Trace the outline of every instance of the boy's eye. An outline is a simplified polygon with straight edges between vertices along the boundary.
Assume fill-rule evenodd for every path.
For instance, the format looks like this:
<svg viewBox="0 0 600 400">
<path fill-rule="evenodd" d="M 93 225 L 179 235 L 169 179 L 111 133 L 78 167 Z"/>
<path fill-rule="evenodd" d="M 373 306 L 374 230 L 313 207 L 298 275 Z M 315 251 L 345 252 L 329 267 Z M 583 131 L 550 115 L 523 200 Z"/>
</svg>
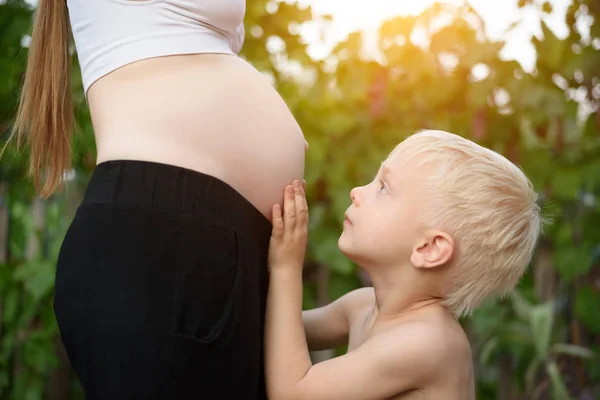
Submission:
<svg viewBox="0 0 600 400">
<path fill-rule="evenodd" d="M 379 193 L 386 193 L 388 192 L 386 187 L 383 181 L 379 181 Z"/>
</svg>

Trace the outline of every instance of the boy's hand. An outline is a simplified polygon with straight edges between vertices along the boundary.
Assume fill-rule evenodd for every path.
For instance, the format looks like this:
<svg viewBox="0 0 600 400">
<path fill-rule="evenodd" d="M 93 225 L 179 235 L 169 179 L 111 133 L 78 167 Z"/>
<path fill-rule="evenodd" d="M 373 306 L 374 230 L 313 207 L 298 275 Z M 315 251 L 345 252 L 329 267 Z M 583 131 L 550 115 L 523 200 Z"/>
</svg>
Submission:
<svg viewBox="0 0 600 400">
<path fill-rule="evenodd" d="M 269 251 L 269 270 L 281 268 L 296 268 L 301 269 L 303 265 L 308 233 L 308 208 L 305 195 L 304 186 L 298 181 L 294 181 L 292 185 L 288 185 L 284 192 L 283 217 L 280 205 L 274 205 L 272 211 L 273 215 L 272 220 L 273 227 Z"/>
</svg>

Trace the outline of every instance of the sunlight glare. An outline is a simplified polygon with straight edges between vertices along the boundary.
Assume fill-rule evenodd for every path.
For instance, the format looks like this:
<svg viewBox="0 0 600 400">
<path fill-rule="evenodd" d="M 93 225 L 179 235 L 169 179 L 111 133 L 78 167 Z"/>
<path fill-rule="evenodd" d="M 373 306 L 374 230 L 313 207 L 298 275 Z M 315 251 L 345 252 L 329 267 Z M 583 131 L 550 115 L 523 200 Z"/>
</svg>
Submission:
<svg viewBox="0 0 600 400">
<path fill-rule="evenodd" d="M 368 2 L 352 0 L 295 0 L 302 6 L 311 6 L 316 14 L 330 14 L 333 18 L 330 28 L 324 33 L 319 33 L 319 28 L 310 25 L 301 31 L 309 44 L 309 53 L 316 58 L 324 58 L 337 42 L 344 40 L 349 33 L 356 31 L 363 31 L 368 48 L 376 41 L 377 31 L 382 22 L 398 16 L 418 15 L 436 3 L 452 6 L 458 6 L 466 2 L 472 6 L 485 22 L 485 34 L 492 40 L 506 40 L 506 45 L 502 53 L 504 58 L 519 60 L 526 70 L 531 70 L 535 63 L 535 56 L 530 39 L 532 35 L 540 36 L 539 14 L 529 7 L 520 10 L 517 5 L 517 0 L 504 0 L 500 1 L 484 0 L 372 0 Z M 553 6 L 552 14 L 541 17 L 559 37 L 564 38 L 568 31 L 564 16 L 571 0 L 549 0 Z M 524 22 L 507 35 L 507 28 L 522 17 Z M 422 44 L 425 39 L 420 35 L 415 39 Z"/>
</svg>

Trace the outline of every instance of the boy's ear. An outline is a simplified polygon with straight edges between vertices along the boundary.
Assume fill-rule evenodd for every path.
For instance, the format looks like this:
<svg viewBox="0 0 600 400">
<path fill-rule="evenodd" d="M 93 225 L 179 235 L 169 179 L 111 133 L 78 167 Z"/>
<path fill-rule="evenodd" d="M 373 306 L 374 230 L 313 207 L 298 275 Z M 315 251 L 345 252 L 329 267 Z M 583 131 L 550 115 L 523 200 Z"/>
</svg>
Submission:
<svg viewBox="0 0 600 400">
<path fill-rule="evenodd" d="M 418 268 L 433 268 L 447 264 L 453 258 L 455 244 L 452 236 L 442 231 L 434 230 L 428 232 L 422 240 L 414 246 L 410 259 L 412 265 Z"/>
</svg>

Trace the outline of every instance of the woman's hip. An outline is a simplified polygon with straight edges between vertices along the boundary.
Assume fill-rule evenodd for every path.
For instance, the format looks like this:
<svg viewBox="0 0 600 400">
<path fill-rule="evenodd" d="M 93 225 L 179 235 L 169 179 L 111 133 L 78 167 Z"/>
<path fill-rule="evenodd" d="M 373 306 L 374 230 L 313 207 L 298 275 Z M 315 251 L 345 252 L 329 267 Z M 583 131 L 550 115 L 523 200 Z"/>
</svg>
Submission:
<svg viewBox="0 0 600 400">
<path fill-rule="evenodd" d="M 56 281 L 55 310 L 65 348 L 87 391 L 125 390 L 110 383 L 118 379 L 116 373 L 137 370 L 141 379 L 172 385 L 171 390 L 193 387 L 194 379 L 217 383 L 221 372 L 229 368 L 239 372 L 240 386 L 253 386 L 249 391 L 259 390 L 262 372 L 262 330 L 268 280 L 266 261 L 271 226 L 263 215 L 227 184 L 213 177 L 166 165 L 134 161 L 116 161 L 99 165 L 90 182 L 84 199 L 65 237 L 58 261 Z M 127 379 L 127 373 L 121 381 L 124 386 Z"/>
</svg>

